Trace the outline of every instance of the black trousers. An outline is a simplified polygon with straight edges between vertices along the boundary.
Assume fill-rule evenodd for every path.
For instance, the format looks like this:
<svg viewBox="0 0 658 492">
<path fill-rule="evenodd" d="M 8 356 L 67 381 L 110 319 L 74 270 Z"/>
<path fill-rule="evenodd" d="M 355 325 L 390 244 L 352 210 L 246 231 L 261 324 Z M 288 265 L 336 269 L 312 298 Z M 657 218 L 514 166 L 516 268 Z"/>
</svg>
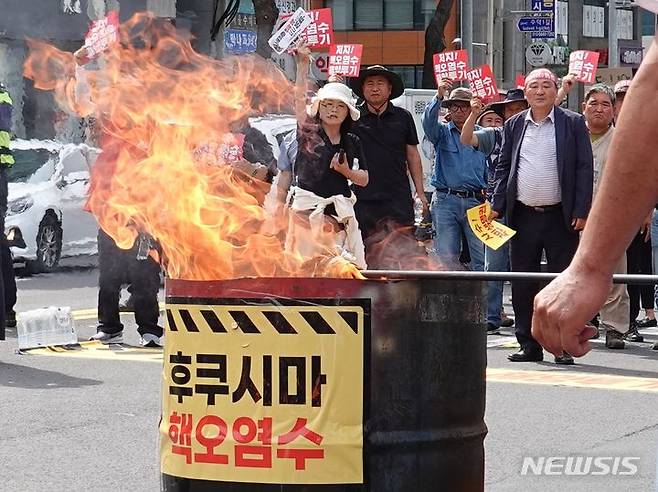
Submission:
<svg viewBox="0 0 658 492">
<path fill-rule="evenodd" d="M 511 241 L 511 268 L 513 272 L 540 272 L 542 252 L 546 253 L 549 272 L 561 272 L 569 265 L 577 248 L 579 240 L 579 234 L 566 228 L 561 208 L 541 214 L 517 203 L 514 214 L 513 227 L 518 231 Z M 516 336 L 521 348 L 534 350 L 542 348 L 531 334 L 531 327 L 534 299 L 539 290 L 543 287 L 543 283 L 526 281 L 512 281 L 512 300 L 515 316 Z"/>
<path fill-rule="evenodd" d="M 7 172 L 5 165 L 0 167 L 0 274 L 2 277 L 0 284 L 0 340 L 5 340 L 6 314 L 13 311 L 16 301 L 16 285 L 10 248 L 6 243 L 4 234 L 5 230 L 5 219 L 7 208 L 8 187 Z"/>
<path fill-rule="evenodd" d="M 651 241 L 645 241 L 645 233 L 638 233 L 635 237 L 627 250 L 627 272 L 630 274 L 652 274 L 652 252 Z M 631 322 L 636 320 L 640 311 L 640 302 L 643 309 L 654 309 L 654 285 L 627 285 L 630 303 L 630 318 Z"/>
<path fill-rule="evenodd" d="M 129 250 L 120 249 L 109 235 L 100 230 L 98 236 L 99 286 L 98 305 L 98 325 L 97 330 L 107 333 L 117 333 L 123 331 L 123 326 L 120 321 L 119 302 L 121 288 L 122 284 L 127 283 L 131 284 L 131 294 L 134 304 L 134 314 L 139 334 L 151 333 L 159 337 L 163 335 L 163 329 L 158 325 L 159 309 L 157 297 L 160 284 L 160 266 L 151 258 L 143 260 L 138 260 L 136 246 Z"/>
</svg>

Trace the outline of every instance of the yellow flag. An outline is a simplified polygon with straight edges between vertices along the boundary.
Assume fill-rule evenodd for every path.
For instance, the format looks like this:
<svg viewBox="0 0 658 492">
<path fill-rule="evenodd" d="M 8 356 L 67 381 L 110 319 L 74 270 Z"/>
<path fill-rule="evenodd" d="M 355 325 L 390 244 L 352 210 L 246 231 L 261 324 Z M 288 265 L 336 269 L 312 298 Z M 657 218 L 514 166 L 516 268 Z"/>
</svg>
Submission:
<svg viewBox="0 0 658 492">
<path fill-rule="evenodd" d="M 486 245 L 492 249 L 496 250 L 509 240 L 517 232 L 512 229 L 504 225 L 494 221 L 489 222 L 487 218 L 489 216 L 491 209 L 489 202 L 485 203 L 467 210 L 467 215 L 470 226 L 476 236 Z"/>
</svg>

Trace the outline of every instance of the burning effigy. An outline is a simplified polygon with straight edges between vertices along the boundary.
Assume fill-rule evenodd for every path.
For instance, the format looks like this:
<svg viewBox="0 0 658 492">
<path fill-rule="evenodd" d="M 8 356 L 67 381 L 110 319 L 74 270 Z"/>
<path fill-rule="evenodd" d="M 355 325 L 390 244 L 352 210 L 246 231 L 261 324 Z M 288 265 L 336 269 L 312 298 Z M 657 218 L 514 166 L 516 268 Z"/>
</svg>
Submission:
<svg viewBox="0 0 658 492">
<path fill-rule="evenodd" d="M 242 277 L 310 276 L 359 277 L 358 268 L 337 254 L 331 231 L 301 237 L 304 242 L 315 241 L 313 257 L 285 247 L 288 222 L 284 217 L 267 213 L 261 204 L 270 185 L 251 178 L 238 166 L 229 165 L 228 157 L 220 152 L 206 152 L 232 140 L 248 117 L 255 114 L 290 112 L 294 96 L 293 86 L 275 65 L 256 56 L 217 60 L 194 51 L 188 38 L 181 36 L 171 24 L 158 22 L 147 14 L 138 14 L 119 27 L 118 39 L 93 64 L 80 67 L 73 55 L 40 41 L 28 40 L 30 51 L 24 67 L 25 76 L 33 80 L 36 88 L 54 91 L 57 104 L 80 116 L 94 116 L 100 129 L 102 153 L 94 165 L 87 208 L 97 219 L 100 227 L 122 248 L 130 248 L 140 233 L 146 233 L 157 240 L 161 248 L 162 262 L 171 278 L 193 280 L 217 280 Z"/>
</svg>

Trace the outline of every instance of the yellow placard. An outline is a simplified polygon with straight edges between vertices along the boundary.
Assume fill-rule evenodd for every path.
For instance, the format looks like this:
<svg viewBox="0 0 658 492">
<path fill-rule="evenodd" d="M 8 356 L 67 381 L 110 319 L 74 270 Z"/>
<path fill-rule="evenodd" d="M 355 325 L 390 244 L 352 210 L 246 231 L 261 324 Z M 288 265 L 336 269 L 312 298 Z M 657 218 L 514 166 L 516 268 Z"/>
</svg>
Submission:
<svg viewBox="0 0 658 492">
<path fill-rule="evenodd" d="M 290 300 L 238 299 L 185 302 L 178 297 L 175 303 L 166 305 L 167 327 L 163 374 L 163 413 L 161 425 L 161 471 L 169 475 L 187 478 L 232 482 L 288 484 L 320 484 L 363 483 L 364 342 L 369 300 L 358 299 L 338 306 L 335 299 Z"/>
<path fill-rule="evenodd" d="M 486 245 L 492 249 L 496 250 L 515 235 L 516 231 L 506 226 L 495 221 L 490 221 L 487 219 L 491 211 L 491 207 L 489 201 L 467 210 L 467 215 L 470 226 L 476 236 Z"/>
</svg>

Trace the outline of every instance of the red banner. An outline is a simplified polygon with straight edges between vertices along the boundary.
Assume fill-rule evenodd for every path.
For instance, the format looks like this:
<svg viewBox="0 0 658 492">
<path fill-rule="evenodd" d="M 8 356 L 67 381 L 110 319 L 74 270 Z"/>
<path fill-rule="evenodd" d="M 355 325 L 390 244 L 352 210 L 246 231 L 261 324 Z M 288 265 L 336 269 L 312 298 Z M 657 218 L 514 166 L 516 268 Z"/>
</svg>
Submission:
<svg viewBox="0 0 658 492">
<path fill-rule="evenodd" d="M 576 80 L 587 84 L 591 84 L 595 83 L 595 78 L 597 70 L 599 57 L 599 53 L 597 52 L 582 50 L 571 52 L 569 60 L 569 73 L 575 75 Z"/>
<path fill-rule="evenodd" d="M 453 81 L 458 81 L 467 80 L 466 73 L 468 66 L 468 54 L 466 50 L 456 50 L 454 51 L 446 51 L 435 54 L 433 58 L 435 78 L 438 84 L 443 79 L 449 79 Z"/>
<path fill-rule="evenodd" d="M 327 48 L 333 44 L 334 40 L 334 36 L 332 16 L 332 11 L 330 7 L 321 9 L 309 10 L 307 13 L 311 16 L 312 20 L 311 24 L 301 33 L 301 38 L 305 39 L 311 49 Z M 279 17 L 283 21 L 287 20 L 292 14 L 284 14 Z"/>
<path fill-rule="evenodd" d="M 330 46 L 329 57 L 329 64 L 328 68 L 329 76 L 334 75 L 341 75 L 349 77 L 359 77 L 363 46 L 360 44 L 339 44 Z"/>
<path fill-rule="evenodd" d="M 118 39 L 119 17 L 117 11 L 110 11 L 107 16 L 92 22 L 89 30 L 85 37 L 85 46 L 88 58 L 92 59 L 96 57 Z"/>
<path fill-rule="evenodd" d="M 515 81 L 515 85 L 517 89 L 524 89 L 525 87 L 525 76 L 522 74 L 518 74 L 516 77 Z"/>
<path fill-rule="evenodd" d="M 467 71 L 466 76 L 469 82 L 469 86 L 474 95 L 480 98 L 486 103 L 494 101 L 498 98 L 498 91 L 491 67 L 488 65 L 484 65 L 477 68 Z"/>
</svg>

